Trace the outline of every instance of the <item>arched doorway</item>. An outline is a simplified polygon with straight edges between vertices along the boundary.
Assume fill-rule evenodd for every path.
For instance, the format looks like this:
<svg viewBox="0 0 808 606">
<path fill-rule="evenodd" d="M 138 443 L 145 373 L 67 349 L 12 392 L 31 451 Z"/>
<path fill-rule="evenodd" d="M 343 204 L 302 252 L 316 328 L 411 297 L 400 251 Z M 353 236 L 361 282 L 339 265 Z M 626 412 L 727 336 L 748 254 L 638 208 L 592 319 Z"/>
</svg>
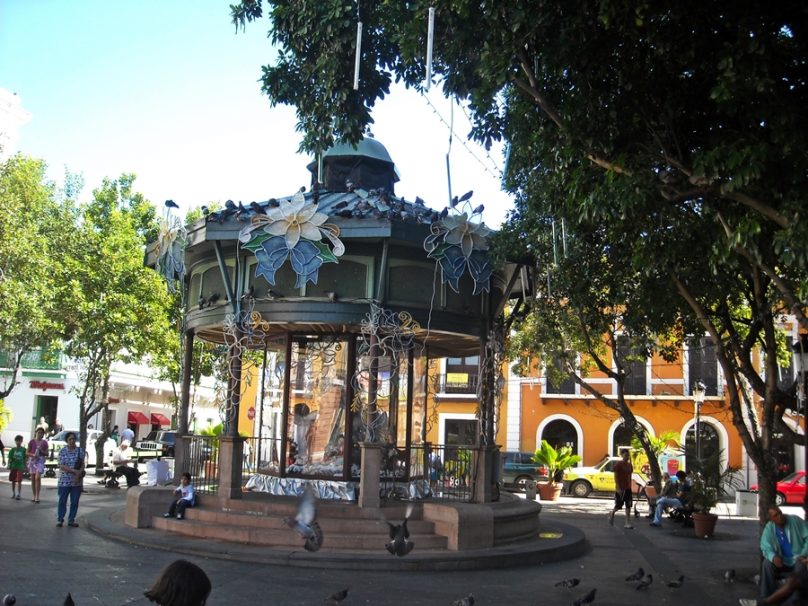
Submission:
<svg viewBox="0 0 808 606">
<path fill-rule="evenodd" d="M 610 438 L 609 442 L 610 450 L 608 454 L 612 456 L 619 456 L 623 449 L 631 449 L 631 441 L 634 434 L 626 423 L 620 419 L 615 421 L 610 429 Z M 635 420 L 651 435 L 656 435 L 653 426 L 645 419 L 641 417 L 635 416 Z"/>
<path fill-rule="evenodd" d="M 541 435 L 541 440 L 547 440 L 553 447 L 557 449 L 562 446 L 566 446 L 570 447 L 573 453 L 579 453 L 578 442 L 578 433 L 572 423 L 565 419 L 557 419 L 548 423 L 544 428 Z"/>
<path fill-rule="evenodd" d="M 719 434 L 710 422 L 701 421 L 699 424 L 701 459 L 707 460 L 720 454 L 721 444 Z M 685 438 L 686 469 L 695 469 L 697 460 L 696 424 L 695 423 L 688 428 Z"/>
</svg>

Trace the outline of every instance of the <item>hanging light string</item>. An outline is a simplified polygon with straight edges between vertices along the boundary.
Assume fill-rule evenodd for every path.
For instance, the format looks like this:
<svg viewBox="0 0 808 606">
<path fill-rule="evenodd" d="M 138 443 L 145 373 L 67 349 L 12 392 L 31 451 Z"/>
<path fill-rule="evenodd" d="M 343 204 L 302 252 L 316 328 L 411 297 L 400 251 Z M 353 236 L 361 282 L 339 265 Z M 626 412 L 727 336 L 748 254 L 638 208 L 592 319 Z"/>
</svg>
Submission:
<svg viewBox="0 0 808 606">
<path fill-rule="evenodd" d="M 501 170 L 494 164 L 495 172 L 475 154 L 474 150 L 470 147 L 463 137 L 458 137 L 459 140 L 468 153 L 479 163 L 483 170 L 495 178 L 501 179 L 502 175 Z M 450 131 L 452 131 L 452 127 L 449 122 L 443 117 L 434 105 L 425 94 L 422 93 L 422 96 L 438 118 Z"/>
<path fill-rule="evenodd" d="M 354 91 L 359 89 L 361 53 L 362 35 L 363 24 L 361 20 L 359 0 L 357 0 L 357 31 L 355 55 L 355 69 L 353 85 Z"/>
<path fill-rule="evenodd" d="M 499 176 L 499 178 L 502 178 L 503 172 L 499 167 L 499 166 L 492 156 L 490 154 L 488 150 L 483 147 L 485 150 L 485 154 L 486 158 L 490 163 L 493 168 Z M 470 125 L 472 121 L 465 107 L 461 103 L 460 108 Z M 508 154 L 510 154 L 510 146 L 508 149 Z"/>
</svg>

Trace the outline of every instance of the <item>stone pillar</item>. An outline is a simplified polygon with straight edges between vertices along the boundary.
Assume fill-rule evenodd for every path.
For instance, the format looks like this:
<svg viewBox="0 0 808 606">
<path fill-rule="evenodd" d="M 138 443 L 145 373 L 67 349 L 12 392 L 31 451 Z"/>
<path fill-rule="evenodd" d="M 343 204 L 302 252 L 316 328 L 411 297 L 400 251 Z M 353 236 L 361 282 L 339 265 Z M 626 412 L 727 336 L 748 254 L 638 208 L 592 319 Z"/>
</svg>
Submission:
<svg viewBox="0 0 808 606">
<path fill-rule="evenodd" d="M 366 508 L 379 508 L 381 503 L 380 494 L 380 477 L 382 457 L 382 444 L 376 443 L 363 442 L 360 444 L 361 450 L 361 462 L 360 485 L 358 503 L 359 507 Z"/>
<path fill-rule="evenodd" d="M 476 479 L 473 486 L 472 498 L 472 502 L 477 503 L 489 503 L 493 501 L 494 492 L 493 488 L 496 478 L 495 462 L 497 458 L 495 454 L 498 450 L 498 446 L 484 446 L 474 447 L 473 454 L 473 467 Z"/>
<path fill-rule="evenodd" d="M 219 442 L 218 465 L 219 481 L 218 496 L 228 498 L 242 498 L 242 480 L 243 448 L 244 438 L 240 436 L 226 436 L 222 435 Z"/>
<path fill-rule="evenodd" d="M 194 334 L 192 330 L 188 330 L 184 336 L 183 364 L 182 369 L 179 418 L 178 419 L 178 434 L 184 434 L 188 433 L 189 423 L 190 397 L 192 378 L 192 371 Z"/>
</svg>

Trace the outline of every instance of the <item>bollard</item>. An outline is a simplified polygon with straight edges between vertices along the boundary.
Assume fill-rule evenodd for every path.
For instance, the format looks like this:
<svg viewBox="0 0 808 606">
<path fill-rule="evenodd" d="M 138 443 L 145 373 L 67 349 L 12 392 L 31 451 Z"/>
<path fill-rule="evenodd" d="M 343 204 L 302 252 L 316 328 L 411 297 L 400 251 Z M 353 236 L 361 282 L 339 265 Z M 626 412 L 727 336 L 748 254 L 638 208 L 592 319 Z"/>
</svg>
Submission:
<svg viewBox="0 0 808 606">
<path fill-rule="evenodd" d="M 536 501 L 537 489 L 536 482 L 532 480 L 528 480 L 525 484 L 525 492 L 527 500 Z"/>
</svg>

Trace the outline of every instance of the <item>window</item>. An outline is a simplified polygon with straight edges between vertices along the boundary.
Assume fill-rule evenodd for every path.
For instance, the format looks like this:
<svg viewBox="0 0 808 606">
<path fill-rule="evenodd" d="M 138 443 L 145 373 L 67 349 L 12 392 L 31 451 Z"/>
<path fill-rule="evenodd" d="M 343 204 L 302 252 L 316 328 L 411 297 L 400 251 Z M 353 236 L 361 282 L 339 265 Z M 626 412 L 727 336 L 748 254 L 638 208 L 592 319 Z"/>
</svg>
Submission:
<svg viewBox="0 0 808 606">
<path fill-rule="evenodd" d="M 335 292 L 339 299 L 367 298 L 369 293 L 368 280 L 368 264 L 362 261 L 343 258 L 337 263 L 324 263 L 319 269 L 317 285 L 309 282 L 306 286 L 306 296 L 315 297 L 325 297 L 327 292 Z"/>
<path fill-rule="evenodd" d="M 789 355 L 787 366 L 778 366 L 778 389 L 782 391 L 788 391 L 794 383 L 795 378 L 794 374 L 793 356 Z M 789 352 L 793 352 L 793 338 L 789 335 L 786 339 L 787 349 Z"/>
<path fill-rule="evenodd" d="M 706 389 L 706 396 L 718 396 L 718 378 L 717 374 L 718 366 L 716 355 L 715 346 L 711 338 L 707 337 L 702 337 L 698 339 L 690 339 L 688 343 L 688 353 L 689 393 L 692 394 L 695 383 L 700 380 L 704 385 Z"/>
<path fill-rule="evenodd" d="M 425 307 L 429 306 L 433 301 L 437 307 L 440 297 L 440 291 L 438 273 L 433 265 L 423 264 L 396 264 L 392 262 L 388 272 L 388 294 L 390 301 L 395 302 L 420 304 Z"/>
<path fill-rule="evenodd" d="M 617 356 L 625 370 L 626 374 L 626 378 L 624 388 L 626 395 L 647 395 L 646 380 L 646 361 L 645 352 L 639 347 L 631 346 L 629 338 L 621 335 L 618 339 Z"/>
<path fill-rule="evenodd" d="M 630 448 L 633 433 L 625 423 L 621 423 L 618 427 L 615 428 L 613 435 L 611 447 L 611 451 L 615 456 L 619 455 L 621 451 L 627 448 Z"/>
<path fill-rule="evenodd" d="M 478 423 L 476 419 L 447 419 L 445 423 L 444 445 L 475 445 L 477 441 L 477 433 Z"/>
<path fill-rule="evenodd" d="M 446 359 L 446 371 L 441 391 L 445 393 L 476 393 L 479 365 L 479 356 L 469 356 L 462 358 L 457 357 Z"/>
<path fill-rule="evenodd" d="M 554 383 L 554 378 L 551 373 L 545 372 L 546 382 L 545 393 L 550 394 L 575 394 L 576 392 L 574 379 L 570 376 L 569 377 L 564 369 L 564 362 L 560 358 L 554 357 L 551 364 L 561 373 L 566 376 L 564 377 L 559 384 Z"/>
</svg>

